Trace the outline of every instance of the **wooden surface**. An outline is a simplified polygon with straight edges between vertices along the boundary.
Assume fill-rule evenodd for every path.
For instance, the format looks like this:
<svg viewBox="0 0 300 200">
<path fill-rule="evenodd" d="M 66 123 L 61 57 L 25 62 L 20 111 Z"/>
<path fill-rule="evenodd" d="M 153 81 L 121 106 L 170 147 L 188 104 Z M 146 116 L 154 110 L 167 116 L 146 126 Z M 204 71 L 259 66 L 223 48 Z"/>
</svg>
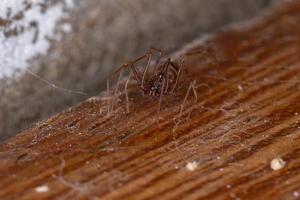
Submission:
<svg viewBox="0 0 300 200">
<path fill-rule="evenodd" d="M 120 100 L 112 116 L 107 116 L 107 102 L 104 94 L 84 102 L 79 105 L 49 119 L 24 132 L 1 146 L 0 161 L 0 199 L 179 199 L 300 199 L 300 63 L 300 1 L 290 1 L 276 7 L 269 13 L 242 27 L 229 29 L 210 39 L 207 44 L 212 48 L 221 65 L 217 67 L 208 57 L 197 55 L 188 58 L 186 64 L 188 70 L 197 81 L 198 103 L 194 105 L 192 95 L 185 108 L 183 117 L 178 116 L 180 106 L 186 93 L 187 85 L 183 79 L 176 93 L 163 98 L 162 110 L 157 112 L 158 102 L 146 99 L 134 85 L 130 86 L 130 113 L 126 114 L 124 97 L 120 95 Z M 283 168 L 276 171 L 270 168 L 271 159 L 280 157 L 287 163 Z M 190 48 L 197 48 L 197 42 Z"/>
</svg>

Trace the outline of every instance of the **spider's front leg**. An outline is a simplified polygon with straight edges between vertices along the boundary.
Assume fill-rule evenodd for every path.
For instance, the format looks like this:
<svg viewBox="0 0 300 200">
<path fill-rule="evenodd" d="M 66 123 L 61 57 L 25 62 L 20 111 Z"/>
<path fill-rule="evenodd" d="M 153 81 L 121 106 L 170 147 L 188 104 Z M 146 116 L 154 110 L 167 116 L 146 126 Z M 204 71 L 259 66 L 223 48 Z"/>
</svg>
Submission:
<svg viewBox="0 0 300 200">
<path fill-rule="evenodd" d="M 113 109 L 116 103 L 117 98 L 121 80 L 122 76 L 123 70 L 129 68 L 129 75 L 126 81 L 125 82 L 125 87 L 124 87 L 126 99 L 126 111 L 129 112 L 129 103 L 128 90 L 127 90 L 130 79 L 132 75 L 132 74 L 140 89 L 144 91 L 144 83 L 143 76 L 139 69 L 135 65 L 135 64 L 144 59 L 147 59 L 149 63 L 149 60 L 151 57 L 147 54 L 144 55 L 132 61 L 128 62 L 124 64 L 115 71 L 113 75 L 119 73 L 119 76 L 114 93 L 114 94 L 111 106 L 110 112 L 114 110 Z"/>
</svg>

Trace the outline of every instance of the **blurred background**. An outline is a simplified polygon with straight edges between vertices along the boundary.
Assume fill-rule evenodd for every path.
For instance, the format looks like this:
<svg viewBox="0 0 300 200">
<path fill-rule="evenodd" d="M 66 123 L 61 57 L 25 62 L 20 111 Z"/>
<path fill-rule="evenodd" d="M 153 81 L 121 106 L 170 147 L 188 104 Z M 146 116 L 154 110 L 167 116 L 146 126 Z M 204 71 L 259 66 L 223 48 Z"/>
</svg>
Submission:
<svg viewBox="0 0 300 200">
<path fill-rule="evenodd" d="M 215 33 L 226 25 L 239 22 L 251 18 L 275 2 L 270 0 L 139 0 L 2 0 L 0 7 L 0 95 L 0 142 L 5 140 L 43 120 L 50 116 L 67 108 L 91 96 L 97 95 L 104 89 L 106 79 L 113 70 L 124 62 L 143 54 L 151 45 L 163 49 L 167 54 L 175 51 L 190 42 L 205 35 Z"/>
</svg>

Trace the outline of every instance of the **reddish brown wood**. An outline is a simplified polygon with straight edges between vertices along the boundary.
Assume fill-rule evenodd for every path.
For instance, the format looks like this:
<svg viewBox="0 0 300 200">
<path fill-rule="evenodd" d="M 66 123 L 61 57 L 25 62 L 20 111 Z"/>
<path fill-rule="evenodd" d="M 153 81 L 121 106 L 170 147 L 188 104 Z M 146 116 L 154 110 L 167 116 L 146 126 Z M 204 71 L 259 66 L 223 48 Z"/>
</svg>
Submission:
<svg viewBox="0 0 300 200">
<path fill-rule="evenodd" d="M 177 117 L 188 85 L 184 84 L 175 94 L 163 98 L 161 111 L 157 111 L 157 102 L 144 98 L 137 87 L 129 86 L 130 113 L 126 114 L 125 100 L 123 96 L 111 116 L 106 116 L 107 102 L 104 94 L 84 102 L 35 126 L 0 146 L 0 199 L 180 199 L 300 199 L 300 189 L 300 78 L 300 1 L 289 1 L 278 6 L 269 13 L 246 26 L 226 30 L 209 40 L 207 44 L 215 53 L 221 65 L 217 67 L 208 57 L 196 55 L 187 60 L 187 68 L 197 81 L 199 100 L 194 106 L 192 95 L 181 119 Z M 270 160 L 279 156 L 287 163 L 283 169 L 275 171 L 270 168 Z M 198 165 L 194 171 L 187 170 L 186 164 L 194 161 Z M 193 50 L 201 45 L 195 42 L 189 50 Z M 41 193 L 41 186 L 49 190 Z"/>
</svg>

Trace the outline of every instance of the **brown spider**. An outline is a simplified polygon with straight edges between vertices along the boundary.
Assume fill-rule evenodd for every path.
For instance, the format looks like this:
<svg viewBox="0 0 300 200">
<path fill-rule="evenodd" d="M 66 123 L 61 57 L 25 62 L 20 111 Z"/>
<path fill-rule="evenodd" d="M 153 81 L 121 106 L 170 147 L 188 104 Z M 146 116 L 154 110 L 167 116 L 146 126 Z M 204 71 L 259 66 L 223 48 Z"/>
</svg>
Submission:
<svg viewBox="0 0 300 200">
<path fill-rule="evenodd" d="M 155 48 L 150 48 L 145 55 L 142 56 L 133 61 L 127 63 L 118 68 L 114 74 L 117 74 L 119 71 L 119 77 L 116 88 L 114 92 L 111 108 L 109 103 L 108 110 L 109 114 L 112 111 L 116 101 L 123 70 L 125 68 L 130 68 L 130 73 L 125 83 L 126 107 L 127 112 L 129 112 L 129 101 L 127 89 L 128 84 L 133 73 L 134 80 L 137 82 L 138 87 L 143 91 L 144 96 L 154 99 L 159 98 L 159 110 L 160 110 L 162 98 L 163 95 L 173 94 L 175 90 L 178 85 L 179 79 L 181 75 L 182 70 L 187 74 L 190 80 L 190 85 L 185 98 L 181 106 L 181 114 L 186 101 L 191 89 L 192 89 L 196 100 L 198 99 L 196 90 L 195 81 L 192 81 L 186 69 L 183 69 L 184 60 L 184 56 L 202 53 L 205 52 L 211 54 L 215 60 L 216 60 L 212 53 L 202 48 L 195 51 L 189 52 L 183 56 L 180 61 L 173 61 L 170 57 L 166 59 L 162 60 L 162 50 Z M 142 73 L 136 65 L 136 64 L 142 60 L 146 60 L 147 64 Z M 153 53 L 157 51 L 158 55 L 157 58 L 153 60 Z M 154 68 L 151 73 L 147 73 L 150 66 Z M 109 83 L 108 85 L 108 94 L 109 92 Z"/>
</svg>

